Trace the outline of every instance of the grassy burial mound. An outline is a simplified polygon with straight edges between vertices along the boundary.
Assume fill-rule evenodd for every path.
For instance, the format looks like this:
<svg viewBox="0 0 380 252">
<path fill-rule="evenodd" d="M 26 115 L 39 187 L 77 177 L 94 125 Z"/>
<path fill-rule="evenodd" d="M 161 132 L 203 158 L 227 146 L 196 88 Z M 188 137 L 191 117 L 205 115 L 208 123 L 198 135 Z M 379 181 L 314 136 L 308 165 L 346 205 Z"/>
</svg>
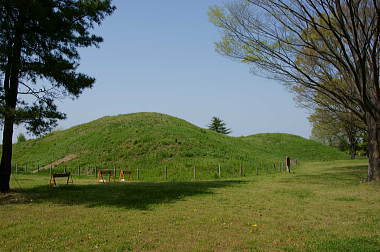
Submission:
<svg viewBox="0 0 380 252">
<path fill-rule="evenodd" d="M 18 169 L 23 169 L 27 166 L 30 171 L 38 166 L 43 170 L 52 166 L 60 168 L 75 169 L 80 166 L 84 170 L 93 170 L 99 168 L 121 168 L 134 169 L 138 168 L 142 171 L 150 171 L 141 174 L 156 176 L 163 176 L 166 166 L 169 178 L 175 173 L 177 177 L 192 177 L 195 166 L 199 176 L 217 176 L 218 167 L 221 166 L 222 173 L 229 176 L 240 173 L 240 167 L 243 166 L 244 174 L 255 173 L 256 167 L 267 170 L 266 166 L 272 167 L 287 155 L 300 160 L 322 160 L 345 159 L 346 155 L 334 149 L 300 137 L 283 134 L 263 134 L 246 137 L 233 137 L 222 135 L 206 129 L 200 128 L 184 120 L 163 114 L 155 113 L 137 113 L 117 116 L 109 116 L 62 131 L 56 131 L 41 138 L 16 144 L 14 150 L 14 164 L 18 164 Z"/>
<path fill-rule="evenodd" d="M 342 152 L 337 149 L 329 147 L 312 140 L 306 139 L 302 137 L 294 135 L 281 133 L 265 133 L 261 134 L 257 134 L 241 138 L 244 140 L 250 142 L 256 146 L 261 146 L 261 152 L 269 152 L 273 155 L 277 157 L 281 157 L 288 156 L 301 160 L 306 161 L 317 161 L 340 160 L 347 159 L 347 154 Z"/>
</svg>

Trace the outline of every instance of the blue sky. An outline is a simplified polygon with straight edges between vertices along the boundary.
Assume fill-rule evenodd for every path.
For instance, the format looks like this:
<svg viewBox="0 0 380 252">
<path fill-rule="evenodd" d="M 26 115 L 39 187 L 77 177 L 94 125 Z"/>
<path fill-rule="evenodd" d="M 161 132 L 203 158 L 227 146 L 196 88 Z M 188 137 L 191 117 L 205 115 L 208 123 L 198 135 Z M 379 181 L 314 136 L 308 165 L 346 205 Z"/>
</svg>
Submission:
<svg viewBox="0 0 380 252">
<path fill-rule="evenodd" d="M 206 127 L 212 116 L 217 116 L 224 120 L 233 131 L 231 135 L 237 136 L 270 132 L 283 132 L 309 137 L 310 133 L 310 126 L 307 120 L 307 111 L 297 108 L 292 96 L 280 83 L 254 76 L 250 73 L 249 66 L 231 60 L 216 53 L 213 45 L 220 37 L 218 30 L 208 20 L 207 12 L 210 5 L 223 4 L 221 0 L 195 0 L 189 1 L 167 0 L 163 1 L 113 0 L 118 9 L 114 14 L 106 19 L 101 27 L 96 29 L 96 33 L 102 35 L 105 41 L 100 48 L 87 48 L 81 50 L 81 71 L 97 79 L 94 89 L 86 90 L 78 100 L 66 99 L 58 103 L 61 110 L 67 113 L 68 119 L 60 122 L 58 128 L 64 129 L 105 116 L 138 112 L 159 112 L 169 114 L 186 120 L 200 127 Z"/>
</svg>

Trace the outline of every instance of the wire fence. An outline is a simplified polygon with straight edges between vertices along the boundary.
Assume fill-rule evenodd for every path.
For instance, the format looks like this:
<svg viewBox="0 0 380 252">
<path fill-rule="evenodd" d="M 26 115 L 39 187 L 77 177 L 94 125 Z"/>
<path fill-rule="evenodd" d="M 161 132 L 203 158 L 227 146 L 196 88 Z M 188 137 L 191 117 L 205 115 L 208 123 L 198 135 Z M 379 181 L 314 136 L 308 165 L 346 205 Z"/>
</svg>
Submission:
<svg viewBox="0 0 380 252">
<path fill-rule="evenodd" d="M 179 163 L 170 163 L 164 164 L 160 163 L 154 164 L 145 164 L 127 165 L 121 166 L 109 164 L 101 164 L 71 165 L 66 164 L 50 165 L 43 166 L 39 163 L 25 163 L 21 165 L 16 164 L 12 166 L 12 173 L 17 174 L 27 174 L 46 175 L 56 173 L 65 173 L 69 172 L 76 177 L 97 177 L 100 171 L 111 171 L 114 178 L 121 179 L 121 171 L 127 171 L 131 172 L 131 178 L 135 181 L 189 181 L 196 180 L 223 179 L 274 174 L 278 173 L 289 172 L 300 165 L 296 159 L 292 159 L 287 162 L 286 159 L 282 161 L 278 161 L 262 162 L 264 161 L 252 162 L 244 161 L 231 163 L 225 162 L 206 164 L 193 163 L 189 162 Z"/>
</svg>

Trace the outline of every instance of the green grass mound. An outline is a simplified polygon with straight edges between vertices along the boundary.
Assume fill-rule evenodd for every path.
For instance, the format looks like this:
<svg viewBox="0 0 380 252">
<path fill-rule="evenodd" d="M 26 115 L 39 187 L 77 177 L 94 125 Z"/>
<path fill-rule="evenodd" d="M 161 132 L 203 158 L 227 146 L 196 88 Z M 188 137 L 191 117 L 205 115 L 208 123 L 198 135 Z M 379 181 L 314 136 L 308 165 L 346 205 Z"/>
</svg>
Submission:
<svg viewBox="0 0 380 252">
<path fill-rule="evenodd" d="M 266 133 L 262 134 L 258 134 L 245 137 L 242 137 L 243 140 L 250 142 L 254 145 L 260 146 L 262 152 L 270 152 L 274 156 L 278 157 L 289 156 L 300 160 L 309 161 L 318 161 L 339 160 L 347 158 L 347 154 L 342 152 L 337 149 L 329 147 L 325 145 L 312 140 L 306 139 L 302 137 L 294 135 L 281 133 Z"/>
<path fill-rule="evenodd" d="M 270 166 L 288 156 L 301 160 L 324 160 L 345 159 L 346 155 L 334 149 L 301 137 L 284 134 L 262 134 L 245 137 L 230 137 L 205 129 L 200 128 L 184 120 L 163 114 L 155 113 L 136 113 L 116 116 L 109 116 L 65 130 L 53 132 L 41 138 L 16 144 L 14 150 L 14 164 L 19 164 L 20 167 L 27 164 L 31 167 L 53 165 L 59 167 L 75 168 L 79 166 L 86 169 L 103 168 L 124 168 L 134 169 L 138 167 L 143 170 L 151 169 L 158 166 L 155 176 L 163 176 L 164 169 L 168 166 L 168 173 L 186 174 L 183 176 L 191 176 L 194 167 L 199 168 L 199 173 L 208 173 L 211 177 L 216 176 L 217 167 L 221 166 L 224 171 L 231 174 L 240 173 L 240 168 L 243 164 L 247 172 L 250 168 L 254 173 L 254 167 L 258 165 L 262 168 L 266 165 Z"/>
</svg>

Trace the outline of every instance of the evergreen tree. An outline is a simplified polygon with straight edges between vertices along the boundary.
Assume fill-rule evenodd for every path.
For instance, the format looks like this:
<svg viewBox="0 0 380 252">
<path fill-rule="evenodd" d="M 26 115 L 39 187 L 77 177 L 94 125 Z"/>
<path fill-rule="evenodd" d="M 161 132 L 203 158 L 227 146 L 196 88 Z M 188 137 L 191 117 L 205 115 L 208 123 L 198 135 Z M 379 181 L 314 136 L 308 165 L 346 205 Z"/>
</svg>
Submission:
<svg viewBox="0 0 380 252">
<path fill-rule="evenodd" d="M 102 38 L 91 33 L 90 30 L 101 23 L 106 16 L 112 14 L 115 8 L 111 3 L 112 0 L 0 0 L 0 114 L 3 127 L 3 136 L 2 153 L 0 167 L 0 192 L 8 192 L 11 170 L 13 124 L 24 124 L 29 132 L 39 135 L 51 130 L 56 124 L 57 120 L 66 118 L 65 114 L 58 111 L 53 100 L 67 96 L 76 98 L 82 93 L 84 89 L 92 87 L 95 79 L 77 71 L 80 57 L 77 48 L 97 46 L 102 42 Z"/>
<path fill-rule="evenodd" d="M 217 132 L 222 134 L 229 135 L 227 134 L 231 133 L 231 129 L 226 128 L 226 124 L 220 118 L 216 117 L 212 117 L 211 123 L 208 126 L 209 129 Z"/>
</svg>

